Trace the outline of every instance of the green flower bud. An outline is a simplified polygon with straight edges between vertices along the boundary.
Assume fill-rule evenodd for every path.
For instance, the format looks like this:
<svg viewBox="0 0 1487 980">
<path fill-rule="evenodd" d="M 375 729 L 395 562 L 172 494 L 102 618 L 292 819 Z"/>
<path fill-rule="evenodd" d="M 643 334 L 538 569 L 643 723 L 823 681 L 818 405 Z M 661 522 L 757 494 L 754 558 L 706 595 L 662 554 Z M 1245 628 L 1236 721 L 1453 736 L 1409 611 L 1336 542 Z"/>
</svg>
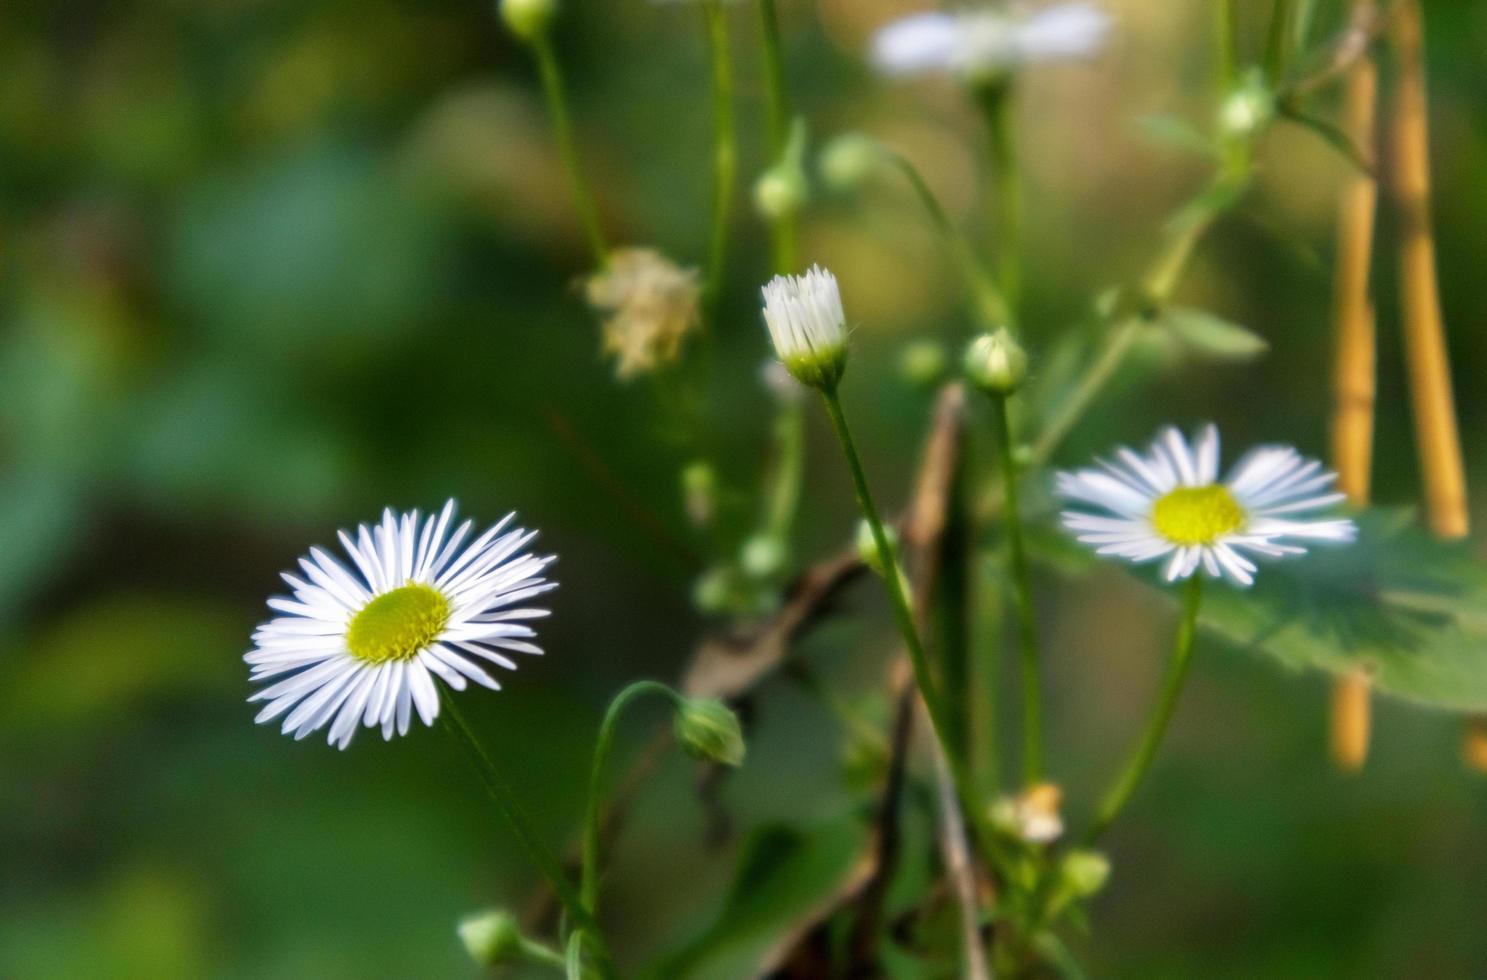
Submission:
<svg viewBox="0 0 1487 980">
<path fill-rule="evenodd" d="M 1087 850 L 1070 850 L 1064 858 L 1058 871 L 1060 884 L 1077 898 L 1086 898 L 1100 891 L 1108 880 L 1111 868 L 1108 858 L 1099 852 Z"/>
<path fill-rule="evenodd" d="M 546 32 L 557 11 L 557 0 L 499 0 L 500 15 L 513 34 L 526 41 L 530 41 L 540 36 Z"/>
<path fill-rule="evenodd" d="M 1261 74 L 1252 71 L 1227 97 L 1219 108 L 1219 127 L 1224 135 L 1231 138 L 1244 138 L 1252 135 L 1263 127 L 1273 118 L 1275 110 L 1275 98 Z"/>
<path fill-rule="evenodd" d="M 674 721 L 674 731 L 678 742 L 687 753 L 703 761 L 713 762 L 735 767 L 741 765 L 746 753 L 746 747 L 737 715 L 721 701 L 714 699 L 693 698 L 683 700 L 678 706 Z"/>
<path fill-rule="evenodd" d="M 968 380 L 977 387 L 993 395 L 1004 396 L 1012 394 L 1022 386 L 1027 374 L 1027 355 L 1023 349 L 1004 327 L 994 333 L 979 335 L 970 345 L 965 355 L 964 368 Z"/>
<path fill-rule="evenodd" d="M 819 155 L 818 162 L 822 177 L 828 187 L 838 191 L 849 191 L 859 186 L 869 178 L 882 160 L 882 149 L 874 139 L 858 133 L 848 133 L 833 139 Z"/>
<path fill-rule="evenodd" d="M 783 570 L 788 560 L 788 548 L 777 536 L 766 534 L 757 534 L 745 541 L 740 551 L 740 566 L 746 575 L 758 579 L 765 579 L 773 577 Z"/>
<path fill-rule="evenodd" d="M 737 592 L 735 577 L 731 569 L 723 565 L 706 570 L 696 581 L 693 587 L 693 602 L 700 612 L 710 615 L 720 615 L 732 610 Z"/>
<path fill-rule="evenodd" d="M 490 966 L 512 963 L 522 958 L 524 938 L 516 919 L 507 912 L 500 910 L 491 910 L 467 917 L 460 922 L 457 928 L 458 935 L 472 959 L 479 964 Z"/>
<path fill-rule="evenodd" d="M 900 369 L 905 379 L 917 387 L 929 388 L 941 381 L 946 371 L 946 354 L 943 346 L 936 341 L 921 339 L 905 344 L 900 357 Z"/>
<path fill-rule="evenodd" d="M 899 543 L 896 529 L 887 525 L 883 529 L 891 555 L 887 561 L 880 553 L 871 526 L 866 520 L 861 520 L 858 525 L 855 540 L 856 549 L 861 560 L 877 574 L 883 575 L 890 561 L 896 563 Z"/>
<path fill-rule="evenodd" d="M 756 181 L 753 191 L 755 205 L 761 216 L 773 220 L 788 216 L 798 211 L 806 201 L 808 192 L 803 174 L 787 166 L 769 169 Z"/>
</svg>

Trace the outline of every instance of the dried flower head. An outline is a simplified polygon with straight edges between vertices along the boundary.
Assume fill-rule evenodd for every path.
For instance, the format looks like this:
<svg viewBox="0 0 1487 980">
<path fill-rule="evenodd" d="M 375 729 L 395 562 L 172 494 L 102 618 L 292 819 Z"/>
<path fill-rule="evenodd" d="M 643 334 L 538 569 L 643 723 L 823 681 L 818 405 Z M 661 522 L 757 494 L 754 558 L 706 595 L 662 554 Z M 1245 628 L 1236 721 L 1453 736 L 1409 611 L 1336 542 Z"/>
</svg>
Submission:
<svg viewBox="0 0 1487 980">
<path fill-rule="evenodd" d="M 621 379 L 628 379 L 676 361 L 686 338 L 700 323 L 701 287 L 697 270 L 681 268 L 658 252 L 649 248 L 627 247 L 612 251 L 607 266 L 589 278 L 586 284 L 586 299 L 604 317 L 602 325 L 603 352 L 616 356 L 616 375 Z"/>
</svg>

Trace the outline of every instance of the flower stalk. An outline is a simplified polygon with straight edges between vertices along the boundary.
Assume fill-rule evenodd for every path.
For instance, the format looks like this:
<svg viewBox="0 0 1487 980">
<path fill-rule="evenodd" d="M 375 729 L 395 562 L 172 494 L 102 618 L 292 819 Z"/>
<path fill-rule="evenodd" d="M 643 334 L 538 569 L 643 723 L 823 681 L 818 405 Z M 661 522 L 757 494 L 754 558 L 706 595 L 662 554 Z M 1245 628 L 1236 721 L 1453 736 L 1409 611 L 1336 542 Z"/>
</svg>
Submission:
<svg viewBox="0 0 1487 980">
<path fill-rule="evenodd" d="M 1144 733 L 1131 756 L 1099 806 L 1095 821 L 1085 835 L 1084 844 L 1089 844 L 1102 835 L 1119 815 L 1148 771 L 1168 726 L 1186 679 L 1196 638 L 1198 615 L 1201 603 L 1203 576 L 1197 573 L 1189 578 L 1184 591 L 1183 608 L 1168 667 L 1159 697 Z"/>
<path fill-rule="evenodd" d="M 1021 197 L 1020 164 L 1015 137 L 1015 102 L 1012 83 L 1005 79 L 981 85 L 976 92 L 987 128 L 991 186 L 988 198 L 991 208 L 991 230 L 996 243 L 995 251 L 1000 289 L 1010 313 L 1009 324 L 1019 306 L 1022 272 L 1023 201 Z"/>
<path fill-rule="evenodd" d="M 603 231 L 596 200 L 582 165 L 567 99 L 565 85 L 559 62 L 548 31 L 544 30 L 533 34 L 529 41 L 538 65 L 541 81 L 559 155 L 584 232 L 597 268 L 602 268 L 608 264 L 609 247 Z"/>
<path fill-rule="evenodd" d="M 571 882 L 554 852 L 543 842 L 512 789 L 488 755 L 451 697 L 442 694 L 442 716 L 446 728 L 463 750 L 489 795 L 504 815 L 518 842 L 552 889 L 579 932 L 584 933 L 595 959 L 597 972 L 605 979 L 613 976 L 607 951 L 589 908 Z"/>
<path fill-rule="evenodd" d="M 1043 741 L 1041 659 L 1019 500 L 1018 487 L 1020 472 L 1016 461 L 1006 395 L 992 395 L 991 400 L 1004 488 L 1004 520 L 1008 549 L 1008 569 L 1011 580 L 1019 643 L 1023 738 L 1023 777 L 1027 787 L 1041 782 L 1043 771 Z"/>
<path fill-rule="evenodd" d="M 763 53 L 767 144 L 771 168 L 784 161 L 789 140 L 790 112 L 785 76 L 782 36 L 776 0 L 759 0 L 762 49 Z M 796 217 L 792 212 L 773 217 L 769 222 L 773 267 L 776 274 L 787 274 L 797 267 L 797 238 Z"/>
<path fill-rule="evenodd" d="M 709 321 L 715 321 L 726 264 L 727 245 L 729 238 L 737 169 L 737 143 L 734 108 L 734 80 L 726 18 L 721 0 L 704 0 L 702 7 L 712 71 L 712 88 L 714 123 L 713 198 L 711 233 L 704 285 L 704 295 L 710 311 Z"/>
</svg>

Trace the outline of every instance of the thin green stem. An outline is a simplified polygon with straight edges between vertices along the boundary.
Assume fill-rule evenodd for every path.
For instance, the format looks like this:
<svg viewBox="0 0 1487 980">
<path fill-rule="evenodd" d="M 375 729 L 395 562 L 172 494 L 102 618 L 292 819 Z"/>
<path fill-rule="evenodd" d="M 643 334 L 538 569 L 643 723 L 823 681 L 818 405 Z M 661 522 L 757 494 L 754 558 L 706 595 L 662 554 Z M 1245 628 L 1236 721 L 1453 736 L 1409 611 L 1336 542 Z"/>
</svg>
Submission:
<svg viewBox="0 0 1487 980">
<path fill-rule="evenodd" d="M 933 731 L 949 765 L 961 804 L 984 838 L 983 819 L 962 757 L 953 741 L 947 713 L 918 631 L 903 580 L 890 558 L 893 553 L 871 493 L 836 388 L 824 388 L 822 393 L 827 412 L 846 459 L 860 511 L 870 530 L 878 553 L 885 558 L 884 573 L 881 577 L 889 597 L 895 621 L 908 652 L 916 683 L 926 706 Z"/>
<path fill-rule="evenodd" d="M 1267 37 L 1264 66 L 1267 80 L 1273 88 L 1278 85 L 1285 73 L 1291 53 L 1291 44 L 1294 36 L 1292 24 L 1294 8 L 1294 0 L 1275 0 Z"/>
<path fill-rule="evenodd" d="M 1043 741 L 1040 654 L 1029 570 L 1019 505 L 1018 484 L 1020 475 L 1015 456 L 1006 396 L 992 396 L 993 412 L 1004 483 L 1004 520 L 1008 543 L 1009 571 L 1017 620 L 1020 657 L 1022 700 L 1024 783 L 1030 787 L 1042 779 Z"/>
<path fill-rule="evenodd" d="M 607 266 L 609 249 L 603 232 L 596 201 L 581 164 L 568 105 L 563 78 L 555 51 L 547 34 L 539 33 L 531 41 L 538 67 L 561 162 L 567 177 L 576 208 L 597 267 Z"/>
<path fill-rule="evenodd" d="M 1217 99 L 1221 103 L 1237 87 L 1239 78 L 1237 36 L 1237 16 L 1234 0 L 1218 0 L 1215 6 L 1216 17 L 1214 37 L 1215 41 L 1215 82 Z"/>
<path fill-rule="evenodd" d="M 767 535 L 782 542 L 788 540 L 797 513 L 803 479 L 805 455 L 804 438 L 804 404 L 798 400 L 787 400 L 780 408 L 774 423 L 774 455 L 770 481 L 767 487 L 763 517 L 763 526 Z"/>
<path fill-rule="evenodd" d="M 1041 430 L 1031 449 L 1031 462 L 1035 465 L 1045 464 L 1096 399 L 1117 373 L 1141 332 L 1139 321 L 1130 319 L 1117 324 L 1106 332 L 1102 345 L 1070 395 L 1060 400 L 1054 413 Z"/>
<path fill-rule="evenodd" d="M 452 698 L 441 689 L 441 716 L 446 728 L 466 752 L 467 758 L 479 776 L 488 794 L 501 810 L 519 843 L 544 877 L 578 929 L 587 933 L 596 956 L 598 972 L 604 977 L 612 976 L 608 954 L 593 917 L 568 878 L 557 856 L 543 841 L 512 790 L 476 737 Z"/>
<path fill-rule="evenodd" d="M 737 167 L 737 143 L 734 110 L 734 79 L 725 12 L 720 0 L 706 0 L 702 5 L 712 69 L 712 87 L 714 122 L 714 190 L 711 237 L 703 292 L 710 307 L 710 320 L 715 320 L 725 268 Z"/>
<path fill-rule="evenodd" d="M 639 698 L 649 694 L 665 696 L 675 704 L 681 697 L 668 686 L 659 682 L 646 680 L 633 683 L 625 688 L 610 702 L 600 727 L 590 771 L 589 790 L 582 840 L 581 902 L 591 916 L 596 916 L 599 892 L 599 867 L 604 779 L 612 753 L 616 727 L 626 707 Z"/>
<path fill-rule="evenodd" d="M 790 111 L 785 76 L 782 36 L 776 0 L 759 0 L 763 57 L 766 112 L 766 132 L 770 166 L 775 166 L 783 161 L 789 139 Z M 797 271 L 797 229 L 795 215 L 787 214 L 770 222 L 771 249 L 774 271 L 779 274 L 789 274 Z"/>
<path fill-rule="evenodd" d="M 1014 318 L 1020 302 L 1022 269 L 1023 204 L 1021 194 L 1020 165 L 1015 136 L 1013 84 L 1005 81 L 982 87 L 979 99 L 988 129 L 991 182 L 990 200 L 993 208 L 993 227 L 1000 290 Z"/>
<path fill-rule="evenodd" d="M 1195 642 L 1202 589 L 1202 573 L 1201 568 L 1189 578 L 1184 593 L 1183 610 L 1174 642 L 1172 655 L 1158 700 L 1145 732 L 1118 778 L 1112 785 L 1099 808 L 1095 821 L 1085 836 L 1084 843 L 1090 843 L 1104 833 L 1122 810 L 1149 769 L 1170 721 L 1187 675 Z"/>
<path fill-rule="evenodd" d="M 896 167 L 909 183 L 950 253 L 953 261 L 973 299 L 975 312 L 983 327 L 989 330 L 1011 325 L 1012 317 L 1011 308 L 996 281 L 965 236 L 950 219 L 937 197 L 912 162 L 900 153 L 887 147 L 881 147 L 884 158 Z"/>
</svg>

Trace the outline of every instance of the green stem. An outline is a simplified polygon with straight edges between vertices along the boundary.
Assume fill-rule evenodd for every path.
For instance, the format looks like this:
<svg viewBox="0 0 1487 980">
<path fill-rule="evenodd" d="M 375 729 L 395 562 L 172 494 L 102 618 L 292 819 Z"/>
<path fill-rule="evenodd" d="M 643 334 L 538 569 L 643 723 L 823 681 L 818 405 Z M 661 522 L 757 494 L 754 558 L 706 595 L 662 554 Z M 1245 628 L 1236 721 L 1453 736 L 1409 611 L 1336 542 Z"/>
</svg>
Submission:
<svg viewBox="0 0 1487 980">
<path fill-rule="evenodd" d="M 597 267 L 602 268 L 607 265 L 609 249 L 603 232 L 596 201 L 581 165 L 560 67 L 549 36 L 540 32 L 531 42 L 536 59 L 560 157 L 580 219 Z"/>
<path fill-rule="evenodd" d="M 680 701 L 680 696 L 667 685 L 654 681 L 639 681 L 627 686 L 610 702 L 600 727 L 590 772 L 588 799 L 583 831 L 582 848 L 581 901 L 590 916 L 596 916 L 599 892 L 599 854 L 600 850 L 604 777 L 613 748 L 616 727 L 625 708 L 639 698 L 649 694 L 665 696 L 675 704 Z"/>
<path fill-rule="evenodd" d="M 884 157 L 902 173 L 917 196 L 947 248 L 956 267 L 974 300 L 974 309 L 983 327 L 989 330 L 1012 325 L 1012 314 L 1010 306 L 997 283 L 964 235 L 950 219 L 934 193 L 912 162 L 896 151 L 883 146 Z"/>
<path fill-rule="evenodd" d="M 767 489 L 762 525 L 767 535 L 782 542 L 788 541 L 798 508 L 804 469 L 804 405 L 800 400 L 782 403 L 774 423 L 774 459 L 770 482 Z"/>
<path fill-rule="evenodd" d="M 608 955 L 593 917 L 568 878 L 558 858 L 539 836 L 511 788 L 483 748 L 449 694 L 441 688 L 441 716 L 447 729 L 466 752 L 467 758 L 479 776 L 489 795 L 503 813 L 519 843 L 544 877 L 578 929 L 587 933 L 596 956 L 601 976 L 612 977 Z"/>
<path fill-rule="evenodd" d="M 1013 88 L 1009 81 L 982 87 L 980 101 L 988 130 L 992 185 L 991 192 L 999 285 L 1014 318 L 1021 294 L 1023 210 L 1020 188 L 1020 167 L 1015 138 Z"/>
<path fill-rule="evenodd" d="M 1131 318 L 1118 324 L 1106 332 L 1102 346 L 1070 395 L 1060 400 L 1055 413 L 1043 427 L 1031 450 L 1031 462 L 1039 466 L 1047 461 L 1118 371 L 1140 333 L 1140 322 Z"/>
<path fill-rule="evenodd" d="M 737 166 L 736 128 L 734 114 L 734 82 L 726 19 L 721 0 L 705 0 L 702 6 L 712 67 L 712 88 L 714 119 L 714 192 L 711 236 L 704 291 L 711 310 L 710 320 L 715 320 L 725 267 Z"/>
<path fill-rule="evenodd" d="M 1290 47 L 1293 36 L 1292 24 L 1294 0 L 1275 0 L 1268 32 L 1265 55 L 1265 70 L 1266 78 L 1272 88 L 1278 85 L 1285 72 L 1290 54 Z"/>
<path fill-rule="evenodd" d="M 872 495 L 836 389 L 829 387 L 822 389 L 823 399 L 835 433 L 842 447 L 851 477 L 859 509 L 871 532 L 878 554 L 885 557 L 884 573 L 881 577 L 889 597 L 895 621 L 908 652 L 916 683 L 926 707 L 934 734 L 943 751 L 951 772 L 961 804 L 984 838 L 984 823 L 963 759 L 951 737 L 952 728 L 917 629 L 902 577 L 892 562 L 893 553 Z"/>
<path fill-rule="evenodd" d="M 785 77 L 782 38 L 776 0 L 759 0 L 764 70 L 767 145 L 771 167 L 779 164 L 784 158 L 789 138 L 790 112 Z M 772 262 L 776 274 L 789 274 L 797 271 L 797 232 L 795 215 L 789 214 L 770 222 Z"/>
<path fill-rule="evenodd" d="M 1239 78 L 1237 40 L 1237 15 L 1233 0 L 1219 0 L 1216 4 L 1215 41 L 1216 68 L 1215 79 L 1217 100 L 1221 104 L 1237 86 Z"/>
<path fill-rule="evenodd" d="M 1004 519 L 1008 541 L 1009 565 L 1017 623 L 1020 655 L 1024 746 L 1023 761 L 1025 785 L 1032 786 L 1042 779 L 1043 733 L 1039 645 L 1028 563 L 1020 514 L 1018 490 L 1019 472 L 1015 457 L 1006 396 L 993 396 L 992 400 L 1004 487 Z"/>
<path fill-rule="evenodd" d="M 1185 590 L 1182 615 L 1174 642 L 1172 655 L 1157 704 L 1144 734 L 1120 775 L 1108 792 L 1097 813 L 1096 820 L 1085 836 L 1084 843 L 1090 843 L 1104 833 L 1119 814 L 1149 769 L 1172 716 L 1189 668 L 1195 640 L 1202 590 L 1202 570 L 1198 569 L 1189 579 Z"/>
</svg>

